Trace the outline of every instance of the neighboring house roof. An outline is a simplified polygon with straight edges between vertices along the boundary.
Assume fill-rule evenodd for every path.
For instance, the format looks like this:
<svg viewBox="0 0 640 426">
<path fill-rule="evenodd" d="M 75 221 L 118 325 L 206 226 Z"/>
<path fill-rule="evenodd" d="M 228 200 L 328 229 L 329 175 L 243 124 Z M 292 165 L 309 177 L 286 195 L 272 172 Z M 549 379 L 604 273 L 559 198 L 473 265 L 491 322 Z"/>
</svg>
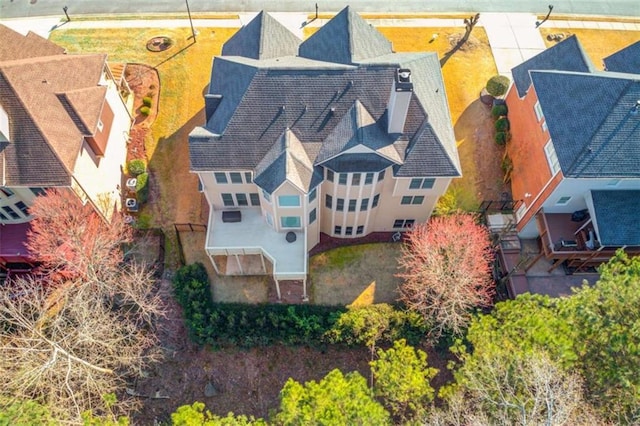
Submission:
<svg viewBox="0 0 640 426">
<path fill-rule="evenodd" d="M 600 244 L 604 246 L 640 246 L 640 226 L 638 220 L 638 213 L 640 210 L 640 190 L 593 190 L 591 193 L 594 207 L 595 219 L 597 225 Z"/>
<path fill-rule="evenodd" d="M 298 139 L 315 171 L 320 163 L 338 156 L 372 154 L 396 166 L 396 174 L 402 176 L 460 176 L 460 166 L 439 62 L 436 53 L 391 54 L 390 42 L 380 43 L 383 36 L 348 7 L 301 45 L 298 57 L 288 56 L 258 60 L 237 56 L 214 57 L 209 95 L 214 101 L 211 108 L 207 107 L 207 123 L 190 134 L 191 169 L 195 171 L 234 169 L 256 170 L 256 175 L 271 176 L 269 182 L 256 178 L 256 183 L 264 188 L 278 186 L 284 178 L 283 172 L 264 174 L 278 161 L 284 162 L 282 146 L 274 151 L 274 145 L 287 129 Z M 414 86 L 403 135 L 388 135 L 386 111 L 396 68 L 411 68 Z M 303 56 L 303 48 L 325 52 L 319 47 L 330 44 L 332 39 L 336 46 L 354 45 L 349 61 L 321 55 Z M 321 181 L 322 176 L 315 172 L 300 182 L 314 186 Z M 350 151 L 357 148 L 359 154 Z"/>
<path fill-rule="evenodd" d="M 531 84 L 530 70 L 549 70 L 583 72 L 587 73 L 594 70 L 594 66 L 584 51 L 576 36 L 571 36 L 552 47 L 540 53 L 512 69 L 513 81 L 518 91 L 519 97 L 524 97 Z"/>
<path fill-rule="evenodd" d="M 48 40 L 43 38 L 31 31 L 25 36 L 3 25 L 0 25 L 0 40 L 3 40 L 0 44 L 0 61 L 13 60 L 38 57 L 44 56 L 59 55 L 65 53 L 65 49 Z"/>
<path fill-rule="evenodd" d="M 10 186 L 52 186 L 69 185 L 78 155 L 84 141 L 83 137 L 94 133 L 105 101 L 106 87 L 98 86 L 106 63 L 106 55 L 75 55 L 58 54 L 50 56 L 32 57 L 0 61 L 0 103 L 10 117 L 10 139 L 0 151 L 1 160 L 4 165 L 2 185 Z"/>
<path fill-rule="evenodd" d="M 294 34 L 280 24 L 272 17 L 267 13 L 261 11 L 251 22 L 244 26 L 229 39 L 224 45 L 222 51 L 222 56 L 241 56 L 256 59 L 266 59 L 297 54 L 298 47 L 301 42 Z"/>
<path fill-rule="evenodd" d="M 640 40 L 603 59 L 607 71 L 640 74 Z"/>
</svg>

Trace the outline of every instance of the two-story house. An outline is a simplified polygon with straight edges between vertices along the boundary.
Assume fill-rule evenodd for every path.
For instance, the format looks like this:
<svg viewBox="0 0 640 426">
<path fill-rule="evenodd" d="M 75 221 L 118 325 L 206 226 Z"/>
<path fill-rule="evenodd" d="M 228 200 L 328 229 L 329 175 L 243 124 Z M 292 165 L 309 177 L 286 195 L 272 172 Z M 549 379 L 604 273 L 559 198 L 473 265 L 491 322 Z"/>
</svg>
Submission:
<svg viewBox="0 0 640 426">
<path fill-rule="evenodd" d="M 462 175 L 439 61 L 435 53 L 395 53 L 389 41 L 348 6 L 303 42 L 264 11 L 223 44 L 222 55 L 214 58 L 208 92 L 205 96 L 206 123 L 192 131 L 189 138 L 191 170 L 199 176 L 201 187 L 211 208 L 205 249 L 219 274 L 273 274 L 279 295 L 278 280 L 303 280 L 305 297 L 308 251 L 319 243 L 321 232 L 335 238 L 355 239 L 373 232 L 393 232 L 406 230 L 414 224 L 428 220 L 438 199 L 446 190 L 452 179 Z"/>
<path fill-rule="evenodd" d="M 640 222 L 637 215 L 640 208 L 640 42 L 635 44 L 605 59 L 607 72 L 597 70 L 585 53 L 577 38 L 572 36 L 512 69 L 514 82 L 507 97 L 512 136 L 506 150 L 513 163 L 512 186 L 513 199 L 522 200 L 516 212 L 517 229 L 521 238 L 541 237 L 544 256 L 553 261 L 552 269 L 564 263 L 572 270 L 595 266 L 608 259 L 619 246 L 631 253 L 640 253 Z"/>
<path fill-rule="evenodd" d="M 120 204 L 120 189 L 126 156 L 126 146 L 132 118 L 121 96 L 128 88 L 115 82 L 104 54 L 69 55 L 59 46 L 33 33 L 24 36 L 0 24 L 0 135 L 0 269 L 9 269 L 12 265 L 32 261 L 24 245 L 28 223 L 32 218 L 28 210 L 34 199 L 48 188 L 67 189 L 74 192 L 84 202 L 89 202 L 105 219 L 109 219 Z"/>
</svg>

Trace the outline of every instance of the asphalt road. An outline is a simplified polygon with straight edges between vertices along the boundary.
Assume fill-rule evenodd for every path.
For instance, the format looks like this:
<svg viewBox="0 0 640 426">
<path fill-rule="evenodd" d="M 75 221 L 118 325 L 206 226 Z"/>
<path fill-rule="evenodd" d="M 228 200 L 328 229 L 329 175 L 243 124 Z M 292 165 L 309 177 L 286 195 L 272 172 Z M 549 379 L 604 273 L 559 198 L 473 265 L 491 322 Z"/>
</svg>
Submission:
<svg viewBox="0 0 640 426">
<path fill-rule="evenodd" d="M 67 5 L 69 16 L 85 14 L 129 14 L 170 13 L 174 12 L 185 13 L 187 1 L 192 12 L 253 12 L 263 10 L 274 12 L 304 12 L 313 13 L 315 9 L 315 1 L 287 0 L 244 0 L 226 1 L 220 0 L 0 0 L 0 19 L 42 16 L 64 16 L 63 7 Z M 320 12 L 337 12 L 348 4 L 359 12 L 436 12 L 520 12 L 546 14 L 550 1 L 554 6 L 553 13 L 616 16 L 640 16 L 640 0 L 447 0 L 320 0 L 318 4 Z"/>
</svg>

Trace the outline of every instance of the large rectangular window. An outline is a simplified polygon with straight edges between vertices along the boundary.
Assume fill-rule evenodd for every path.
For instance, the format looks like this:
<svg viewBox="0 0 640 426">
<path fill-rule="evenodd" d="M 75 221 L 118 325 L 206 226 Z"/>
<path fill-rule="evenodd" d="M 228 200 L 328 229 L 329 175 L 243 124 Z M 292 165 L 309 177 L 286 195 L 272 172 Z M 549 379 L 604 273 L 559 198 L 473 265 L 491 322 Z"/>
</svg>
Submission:
<svg viewBox="0 0 640 426">
<path fill-rule="evenodd" d="M 364 230 L 364 226 L 362 225 L 361 225 L 357 227 L 356 234 L 358 235 L 362 234 Z"/>
<path fill-rule="evenodd" d="M 339 235 L 343 234 L 342 233 L 342 227 L 340 226 L 335 226 L 334 229 L 334 234 Z"/>
<path fill-rule="evenodd" d="M 549 139 L 544 148 L 545 153 L 548 163 L 550 170 L 554 176 L 560 169 L 558 158 L 552 141 L 553 140 Z"/>
<path fill-rule="evenodd" d="M 424 196 L 403 196 L 401 200 L 401 204 L 404 205 L 411 205 L 409 204 L 417 205 L 422 204 L 424 200 Z"/>
<path fill-rule="evenodd" d="M 435 182 L 435 179 L 433 178 L 412 178 L 409 187 L 411 189 L 432 189 Z"/>
<path fill-rule="evenodd" d="M 281 219 L 281 227 L 286 228 L 299 228 L 301 227 L 301 223 L 300 218 L 299 216 L 282 216 Z"/>
<path fill-rule="evenodd" d="M 237 172 L 231 172 L 230 174 L 231 182 L 234 184 L 242 184 L 243 182 L 241 173 Z"/>
<path fill-rule="evenodd" d="M 249 195 L 250 197 L 251 205 L 254 206 L 260 206 L 260 199 L 258 193 L 250 193 Z"/>
<path fill-rule="evenodd" d="M 539 103 L 539 101 L 538 100 L 534 106 L 534 109 L 536 116 L 538 122 L 542 120 L 544 116 L 543 115 L 542 109 Z"/>
<path fill-rule="evenodd" d="M 247 184 L 253 183 L 252 182 L 252 173 L 250 172 L 245 172 L 245 180 Z"/>
<path fill-rule="evenodd" d="M 234 202 L 232 194 L 228 193 L 222 193 L 221 195 L 223 202 L 224 206 L 230 207 L 235 205 Z"/>
<path fill-rule="evenodd" d="M 15 204 L 15 205 L 25 216 L 29 216 L 28 208 L 25 204 L 24 202 L 20 201 Z"/>
<path fill-rule="evenodd" d="M 327 194 L 325 197 L 325 207 L 331 209 L 333 208 L 332 201 L 332 196 Z"/>
<path fill-rule="evenodd" d="M 415 220 L 413 219 L 397 219 L 395 220 L 394 221 L 393 228 L 397 229 L 400 228 L 410 228 L 414 226 Z"/>
<path fill-rule="evenodd" d="M 8 206 L 3 206 L 2 208 L 6 213 L 10 215 L 12 219 L 19 219 L 20 217 L 21 216 L 10 207 Z"/>
<path fill-rule="evenodd" d="M 228 183 L 227 177 L 226 173 L 222 172 L 215 172 L 214 174 L 216 182 L 216 183 L 220 184 L 224 184 Z"/>
<path fill-rule="evenodd" d="M 360 209 L 361 211 L 365 211 L 368 209 L 369 199 L 370 198 L 363 198 L 361 202 Z"/>
<path fill-rule="evenodd" d="M 278 197 L 278 205 L 281 207 L 299 207 L 300 205 L 300 196 L 296 195 L 283 195 Z"/>
<path fill-rule="evenodd" d="M 309 194 L 308 197 L 309 203 L 313 202 L 316 198 L 317 194 L 317 191 L 315 187 Z"/>
<path fill-rule="evenodd" d="M 372 205 L 372 209 L 373 208 L 377 207 L 379 200 L 380 195 L 378 194 L 376 194 L 373 199 Z"/>
<path fill-rule="evenodd" d="M 347 226 L 345 230 L 345 235 L 352 235 L 353 233 L 353 227 L 351 226 Z"/>
<path fill-rule="evenodd" d="M 266 191 L 263 188 L 262 192 L 263 196 L 264 197 L 266 201 L 271 202 L 271 194 Z"/>
<path fill-rule="evenodd" d="M 383 180 L 385 176 L 385 170 L 381 170 L 383 171 L 379 172 L 378 177 L 378 182 Z"/>
<path fill-rule="evenodd" d="M 46 192 L 44 188 L 36 187 L 31 187 L 33 188 L 29 188 L 34 195 L 36 196 L 45 195 Z"/>
<path fill-rule="evenodd" d="M 347 183 L 348 174 L 346 173 L 340 173 L 339 176 L 339 184 L 342 185 L 346 185 Z"/>
<path fill-rule="evenodd" d="M 1 188 L 0 189 L 0 193 L 3 193 L 5 196 L 10 197 L 10 196 L 14 195 L 14 192 L 8 188 L 4 187 L 3 187 Z"/>
<path fill-rule="evenodd" d="M 355 199 L 352 199 L 350 200 L 349 201 L 348 211 L 350 212 L 352 212 L 356 211 L 357 204 L 357 200 Z"/>
<path fill-rule="evenodd" d="M 365 184 L 371 184 L 373 181 L 374 173 L 373 173 L 369 172 L 371 173 L 366 173 L 365 180 Z"/>
<path fill-rule="evenodd" d="M 329 182 L 334 182 L 334 172 L 332 170 L 328 169 L 327 170 L 326 177 Z"/>
<path fill-rule="evenodd" d="M 343 211 L 344 209 L 344 199 L 340 198 L 337 198 L 337 202 L 336 209 L 338 211 Z"/>
<path fill-rule="evenodd" d="M 357 186 L 359 186 L 361 181 L 361 175 L 360 173 L 356 173 L 352 175 L 352 185 Z"/>
<path fill-rule="evenodd" d="M 237 193 L 235 194 L 238 206 L 248 206 L 248 202 L 246 194 L 242 193 Z"/>
<path fill-rule="evenodd" d="M 309 224 L 311 224 L 315 222 L 317 218 L 317 212 L 315 208 L 309 213 Z"/>
</svg>

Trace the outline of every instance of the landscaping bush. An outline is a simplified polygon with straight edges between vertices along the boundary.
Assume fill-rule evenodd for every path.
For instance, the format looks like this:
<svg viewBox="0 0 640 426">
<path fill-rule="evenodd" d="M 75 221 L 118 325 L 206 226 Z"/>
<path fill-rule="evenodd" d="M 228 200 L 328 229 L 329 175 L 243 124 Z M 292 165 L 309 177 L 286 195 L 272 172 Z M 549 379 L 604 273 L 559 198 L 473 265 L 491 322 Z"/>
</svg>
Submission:
<svg viewBox="0 0 640 426">
<path fill-rule="evenodd" d="M 149 176 L 146 172 L 137 176 L 136 191 L 137 199 L 140 204 L 146 203 L 148 199 L 149 188 L 148 187 L 148 180 Z"/>
<path fill-rule="evenodd" d="M 146 165 L 144 161 L 140 159 L 133 159 L 135 160 L 131 160 L 128 164 L 127 167 L 129 174 L 133 176 L 137 176 L 141 174 L 146 172 Z"/>
<path fill-rule="evenodd" d="M 497 132 L 495 136 L 495 142 L 499 145 L 503 146 L 506 144 L 507 140 L 507 133 L 505 132 L 499 131 L 501 132 Z"/>
<path fill-rule="evenodd" d="M 149 96 L 147 96 L 143 98 L 143 105 L 147 107 L 151 107 L 152 103 L 152 98 Z"/>
<path fill-rule="evenodd" d="M 495 123 L 495 128 L 497 132 L 504 132 L 508 131 L 510 127 L 509 123 L 508 118 L 504 117 L 500 117 Z"/>
<path fill-rule="evenodd" d="M 508 77 L 499 75 L 497 75 L 490 78 L 487 83 L 486 87 L 486 91 L 492 96 L 497 97 L 504 95 L 509 87 L 510 81 Z"/>
<path fill-rule="evenodd" d="M 186 324 L 193 341 L 201 345 L 210 345 L 215 347 L 225 345 L 235 345 L 247 348 L 277 344 L 322 346 L 332 342 L 326 337 L 340 316 L 346 312 L 346 308 L 332 306 L 275 304 L 253 305 L 234 303 L 213 303 L 208 279 L 203 264 L 197 263 L 179 269 L 173 280 L 173 287 L 178 301 L 183 308 Z M 392 323 L 400 330 L 390 333 L 415 342 L 420 322 L 416 323 L 414 318 L 400 318 L 404 315 L 402 311 L 397 311 L 398 320 Z"/>
<path fill-rule="evenodd" d="M 142 106 L 140 109 L 140 113 L 145 116 L 147 116 L 149 115 L 151 111 L 149 107 L 147 106 Z"/>
<path fill-rule="evenodd" d="M 503 116 L 506 116 L 508 112 L 507 106 L 505 104 L 492 106 L 491 114 L 494 119 L 497 119 Z"/>
</svg>

